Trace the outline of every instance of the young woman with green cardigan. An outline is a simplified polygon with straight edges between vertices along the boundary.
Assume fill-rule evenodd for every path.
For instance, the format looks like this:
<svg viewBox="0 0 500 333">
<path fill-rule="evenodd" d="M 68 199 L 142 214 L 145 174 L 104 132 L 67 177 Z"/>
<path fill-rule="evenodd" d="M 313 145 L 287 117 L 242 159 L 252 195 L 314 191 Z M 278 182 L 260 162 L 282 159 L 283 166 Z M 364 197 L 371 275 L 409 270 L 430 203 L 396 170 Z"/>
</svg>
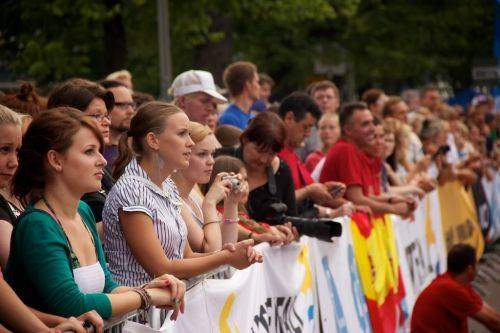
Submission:
<svg viewBox="0 0 500 333">
<path fill-rule="evenodd" d="M 130 287 L 118 286 L 111 277 L 105 261 L 101 244 L 95 228 L 95 221 L 89 207 L 80 200 L 84 193 L 99 190 L 106 162 L 101 154 L 103 143 L 101 134 L 90 119 L 72 108 L 57 108 L 48 111 L 34 120 L 24 137 L 22 146 L 19 152 L 19 166 L 13 180 L 13 193 L 26 203 L 30 203 L 14 228 L 12 240 L 12 250 L 7 264 L 6 279 L 25 303 L 36 309 L 62 316 L 76 316 L 94 309 L 104 318 L 124 314 L 140 308 L 147 308 L 152 305 L 174 309 L 173 319 L 177 317 L 179 310 L 183 311 L 184 283 L 172 276 L 166 274 L 141 287 Z"/>
</svg>

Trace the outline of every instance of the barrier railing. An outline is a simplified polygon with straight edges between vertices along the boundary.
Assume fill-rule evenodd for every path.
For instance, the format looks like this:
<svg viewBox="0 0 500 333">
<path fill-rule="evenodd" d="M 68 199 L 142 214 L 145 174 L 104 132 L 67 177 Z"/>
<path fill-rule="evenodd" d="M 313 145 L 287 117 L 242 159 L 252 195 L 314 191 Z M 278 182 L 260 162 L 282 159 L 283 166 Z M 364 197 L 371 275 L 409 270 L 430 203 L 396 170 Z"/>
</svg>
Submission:
<svg viewBox="0 0 500 333">
<path fill-rule="evenodd" d="M 234 271 L 230 266 L 225 265 L 209 272 L 184 281 L 186 284 L 187 291 L 188 291 L 204 280 L 209 279 L 229 279 Z M 134 311 L 125 315 L 117 317 L 113 317 L 104 321 L 104 333 L 120 333 L 126 321 L 141 322 L 141 317 L 139 311 Z M 151 313 L 146 314 L 146 318 L 149 326 L 154 327 L 163 322 L 168 317 L 168 311 L 164 310 L 161 310 L 156 323 L 152 322 L 152 318 Z M 88 332 L 93 332 L 93 329 L 89 329 Z"/>
</svg>

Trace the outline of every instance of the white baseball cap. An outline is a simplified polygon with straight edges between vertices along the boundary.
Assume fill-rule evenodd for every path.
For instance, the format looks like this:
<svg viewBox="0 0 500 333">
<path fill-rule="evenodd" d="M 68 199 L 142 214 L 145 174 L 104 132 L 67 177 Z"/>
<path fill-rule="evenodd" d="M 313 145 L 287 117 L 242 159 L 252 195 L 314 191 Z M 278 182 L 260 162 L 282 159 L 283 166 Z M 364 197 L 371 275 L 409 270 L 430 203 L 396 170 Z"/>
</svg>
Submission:
<svg viewBox="0 0 500 333">
<path fill-rule="evenodd" d="M 198 70 L 189 70 L 178 75 L 173 82 L 171 88 L 170 86 L 169 92 L 175 97 L 176 97 L 196 92 L 203 92 L 215 98 L 218 103 L 225 103 L 228 101 L 224 96 L 217 92 L 213 77 L 211 73 L 206 71 Z"/>
</svg>

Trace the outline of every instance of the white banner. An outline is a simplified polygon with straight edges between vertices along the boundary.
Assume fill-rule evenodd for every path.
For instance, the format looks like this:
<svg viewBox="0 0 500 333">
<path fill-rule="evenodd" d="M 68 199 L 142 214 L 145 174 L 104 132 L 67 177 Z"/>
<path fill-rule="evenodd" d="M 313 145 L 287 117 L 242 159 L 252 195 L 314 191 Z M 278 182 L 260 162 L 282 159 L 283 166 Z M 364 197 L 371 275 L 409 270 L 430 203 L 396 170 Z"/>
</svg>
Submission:
<svg viewBox="0 0 500 333">
<path fill-rule="evenodd" d="M 229 279 L 222 280 L 209 279 L 201 282 L 186 294 L 186 311 L 173 326 L 171 333 L 234 332 L 311 332 L 344 333 L 373 332 L 356 264 L 351 233 L 347 217 L 344 221 L 343 235 L 330 244 L 312 238 L 302 237 L 301 242 L 282 247 L 270 247 L 267 243 L 256 246 L 264 255 L 264 263 L 253 265 L 244 271 L 238 271 Z M 394 216 L 394 229 L 399 256 L 399 263 L 406 292 L 404 311 L 409 315 L 419 293 L 438 275 L 446 271 L 446 252 L 442 229 L 438 194 L 435 190 L 420 201 L 413 219 L 404 221 Z M 407 317 L 406 326 L 411 321 Z"/>
<path fill-rule="evenodd" d="M 492 243 L 500 237 L 500 176 L 498 172 L 496 172 L 492 181 L 488 181 L 487 177 L 483 177 L 481 181 L 485 192 L 489 207 L 490 211 L 489 215 L 491 219 L 491 227 L 488 233 L 488 238 Z"/>
<path fill-rule="evenodd" d="M 442 232 L 439 202 L 437 191 L 434 191 L 421 200 L 414 214 L 414 219 L 405 220 L 393 215 L 394 227 L 399 255 L 399 262 L 405 287 L 406 295 L 405 300 L 410 314 L 417 296 L 436 276 L 442 273 L 446 270 L 446 250 Z"/>
<path fill-rule="evenodd" d="M 262 244 L 256 247 L 264 254 L 265 259 L 263 264 L 256 264 L 245 270 L 236 272 L 229 280 L 217 280 L 209 279 L 202 282 L 187 293 L 185 313 L 181 316 L 173 326 L 172 332 L 220 332 L 224 333 L 233 332 L 313 332 L 318 323 L 317 310 L 314 306 L 314 276 L 311 268 L 308 245 L 304 242 L 278 248 L 271 247 L 267 244 Z"/>
<path fill-rule="evenodd" d="M 313 267 L 316 271 L 316 282 L 321 324 L 324 332 L 348 333 L 346 332 L 364 333 L 371 332 L 371 326 L 369 317 L 354 255 L 350 230 L 347 224 L 350 221 L 346 218 L 343 222 L 343 232 L 342 237 L 335 239 L 334 243 L 328 243 L 309 238 L 304 238 L 310 249 Z"/>
</svg>

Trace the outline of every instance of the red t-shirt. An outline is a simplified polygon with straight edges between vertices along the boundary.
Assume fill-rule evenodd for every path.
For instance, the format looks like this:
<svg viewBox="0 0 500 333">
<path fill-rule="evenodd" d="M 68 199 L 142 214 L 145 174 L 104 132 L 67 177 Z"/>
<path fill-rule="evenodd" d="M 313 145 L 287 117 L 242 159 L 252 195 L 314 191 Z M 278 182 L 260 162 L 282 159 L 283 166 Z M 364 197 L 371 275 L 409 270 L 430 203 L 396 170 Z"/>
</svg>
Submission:
<svg viewBox="0 0 500 333">
<path fill-rule="evenodd" d="M 474 315 L 481 309 L 483 303 L 481 298 L 472 288 L 470 284 L 463 285 L 454 280 L 447 272 L 434 279 L 430 285 L 421 293 L 417 299 L 413 310 L 411 322 L 411 332 L 416 333 L 424 332 L 426 333 L 443 332 L 468 333 L 467 317 Z"/>
<path fill-rule="evenodd" d="M 371 157 L 351 143 L 348 142 L 342 139 L 334 144 L 327 154 L 326 158 L 319 180 L 323 183 L 329 181 L 343 182 L 347 186 L 354 185 L 358 185 L 362 187 L 363 194 L 366 196 L 373 195 L 379 195 L 381 190 L 381 182 L 380 178 L 381 168 L 381 162 L 380 158 L 375 158 Z"/>
<path fill-rule="evenodd" d="M 319 162 L 325 155 L 321 150 L 316 150 L 308 155 L 305 161 L 305 166 L 307 170 L 311 173 L 312 173 Z"/>
<path fill-rule="evenodd" d="M 309 172 L 304 165 L 293 149 L 289 147 L 285 146 L 278 154 L 279 158 L 283 160 L 288 166 L 291 172 L 292 177 L 294 182 L 294 188 L 299 189 L 314 182 Z"/>
</svg>

